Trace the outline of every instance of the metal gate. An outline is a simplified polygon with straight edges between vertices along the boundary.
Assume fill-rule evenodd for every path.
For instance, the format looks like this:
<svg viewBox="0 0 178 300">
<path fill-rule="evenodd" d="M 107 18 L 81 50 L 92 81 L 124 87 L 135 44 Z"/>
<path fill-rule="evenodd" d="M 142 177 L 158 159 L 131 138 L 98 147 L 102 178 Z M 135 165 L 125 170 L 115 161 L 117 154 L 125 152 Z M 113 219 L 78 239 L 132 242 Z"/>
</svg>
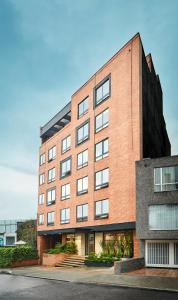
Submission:
<svg viewBox="0 0 178 300">
<path fill-rule="evenodd" d="M 146 241 L 145 250 L 145 254 L 146 266 L 155 267 L 161 267 L 178 268 L 178 241 L 156 241 L 150 240 L 152 241 Z"/>
</svg>

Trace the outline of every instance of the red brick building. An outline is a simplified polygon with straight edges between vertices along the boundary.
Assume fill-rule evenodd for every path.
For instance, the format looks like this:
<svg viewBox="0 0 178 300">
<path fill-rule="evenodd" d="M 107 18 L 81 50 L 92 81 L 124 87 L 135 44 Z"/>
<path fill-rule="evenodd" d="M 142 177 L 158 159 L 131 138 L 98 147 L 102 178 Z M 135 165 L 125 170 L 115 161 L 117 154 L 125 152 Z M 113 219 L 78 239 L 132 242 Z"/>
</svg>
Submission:
<svg viewBox="0 0 178 300">
<path fill-rule="evenodd" d="M 75 239 L 78 248 L 79 254 L 84 255 L 94 251 L 100 252 L 100 241 L 116 239 L 122 234 L 129 234 L 133 240 L 134 257 L 139 255 L 139 242 L 136 238 L 135 232 L 136 212 L 135 161 L 148 157 L 152 158 L 170 155 L 170 146 L 163 115 L 162 92 L 159 78 L 154 69 L 151 55 L 145 56 L 140 36 L 138 33 L 125 45 L 81 87 L 72 95 L 70 103 L 65 107 L 45 125 L 41 129 L 41 135 L 39 179 L 38 230 L 38 247 L 40 252 L 52 246 L 58 241 L 62 242 Z"/>
</svg>

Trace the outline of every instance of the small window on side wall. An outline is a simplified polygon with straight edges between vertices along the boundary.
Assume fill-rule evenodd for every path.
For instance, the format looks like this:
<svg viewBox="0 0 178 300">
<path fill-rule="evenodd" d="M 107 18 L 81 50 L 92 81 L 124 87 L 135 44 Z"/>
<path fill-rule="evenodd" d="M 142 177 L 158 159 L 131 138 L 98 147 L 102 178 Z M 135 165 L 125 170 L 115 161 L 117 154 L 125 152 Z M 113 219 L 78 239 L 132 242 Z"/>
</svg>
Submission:
<svg viewBox="0 0 178 300">
<path fill-rule="evenodd" d="M 62 140 L 62 153 L 64 153 L 68 151 L 69 149 L 70 151 L 71 145 L 71 137 L 69 134 L 69 136 Z"/>
<path fill-rule="evenodd" d="M 106 78 L 100 83 L 95 87 L 95 106 L 99 105 L 101 103 L 109 97 L 111 93 L 111 89 L 110 86 L 111 86 L 110 82 L 111 80 L 109 75 L 107 78 Z"/>
<path fill-rule="evenodd" d="M 78 119 L 80 118 L 88 112 L 89 102 L 89 97 L 86 98 L 78 104 Z"/>
<path fill-rule="evenodd" d="M 89 121 L 86 122 L 78 127 L 76 132 L 77 138 L 76 136 L 77 140 L 77 145 L 79 145 L 89 139 Z"/>
</svg>

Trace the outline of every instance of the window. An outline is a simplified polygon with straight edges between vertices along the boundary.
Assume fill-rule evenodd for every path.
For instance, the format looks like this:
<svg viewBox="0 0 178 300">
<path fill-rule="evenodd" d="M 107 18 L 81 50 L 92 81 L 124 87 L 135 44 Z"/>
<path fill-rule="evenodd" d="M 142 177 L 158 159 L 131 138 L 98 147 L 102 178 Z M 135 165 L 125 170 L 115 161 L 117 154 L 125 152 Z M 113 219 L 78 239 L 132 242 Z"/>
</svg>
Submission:
<svg viewBox="0 0 178 300">
<path fill-rule="evenodd" d="M 88 204 L 84 204 L 82 205 L 78 205 L 77 208 L 77 222 L 87 221 L 88 219 Z"/>
<path fill-rule="evenodd" d="M 174 190 L 178 190 L 178 166 L 173 166 L 171 167 L 155 168 L 154 171 L 154 191 L 156 192 L 169 191 Z"/>
<path fill-rule="evenodd" d="M 95 106 L 96 106 L 102 102 L 108 97 L 110 96 L 110 78 L 105 79 L 100 85 L 95 88 Z"/>
<path fill-rule="evenodd" d="M 54 225 L 54 212 L 50 212 L 48 213 L 47 214 L 47 225 Z"/>
<path fill-rule="evenodd" d="M 43 173 L 44 174 L 40 174 L 39 177 L 39 185 L 41 185 L 45 183 L 45 174 Z"/>
<path fill-rule="evenodd" d="M 80 195 L 88 192 L 88 176 L 86 176 L 77 180 L 77 194 Z"/>
<path fill-rule="evenodd" d="M 71 136 L 70 136 L 66 137 L 66 138 L 62 140 L 62 153 L 64 153 L 68 151 L 71 147 Z"/>
<path fill-rule="evenodd" d="M 109 168 L 102 170 L 95 173 L 95 188 L 96 190 L 102 188 L 107 187 L 109 183 Z"/>
<path fill-rule="evenodd" d="M 71 174 L 71 157 L 68 158 L 61 162 L 60 166 L 61 172 L 61 178 L 63 178 Z"/>
<path fill-rule="evenodd" d="M 45 163 L 45 153 L 44 153 L 40 155 L 40 166 Z"/>
<path fill-rule="evenodd" d="M 79 169 L 84 167 L 88 165 L 88 149 L 82 152 L 77 155 L 77 168 Z"/>
<path fill-rule="evenodd" d="M 47 192 L 47 205 L 51 205 L 55 203 L 56 197 L 56 190 L 54 187 L 53 189 L 49 189 Z"/>
<path fill-rule="evenodd" d="M 61 209 L 61 224 L 66 224 L 70 222 L 70 208 L 63 208 L 65 209 Z"/>
<path fill-rule="evenodd" d="M 48 155 L 48 160 L 49 162 L 55 159 L 56 155 L 56 146 L 52 147 L 50 150 L 49 148 Z"/>
<path fill-rule="evenodd" d="M 109 200 L 107 199 L 103 199 L 105 200 L 96 201 L 95 204 L 95 217 L 96 219 L 103 218 L 107 218 L 109 214 Z"/>
<path fill-rule="evenodd" d="M 96 116 L 95 121 L 95 129 L 96 133 L 103 129 L 104 128 L 108 126 L 109 122 L 109 109 L 104 110 L 103 112 Z"/>
<path fill-rule="evenodd" d="M 44 203 L 44 193 L 43 193 L 39 195 L 39 205 L 45 204 Z"/>
<path fill-rule="evenodd" d="M 86 121 L 88 122 L 82 125 L 78 128 L 77 129 L 77 143 L 78 145 L 85 141 L 89 138 L 89 121 Z"/>
<path fill-rule="evenodd" d="M 70 197 L 70 183 L 66 184 L 62 186 L 61 187 L 61 200 L 69 199 Z"/>
<path fill-rule="evenodd" d="M 44 214 L 39 214 L 38 223 L 39 225 L 43 225 L 44 223 Z"/>
<path fill-rule="evenodd" d="M 149 206 L 149 229 L 152 230 L 178 230 L 178 204 L 168 204 L 166 205 L 153 205 Z"/>
<path fill-rule="evenodd" d="M 104 158 L 108 156 L 109 151 L 108 146 L 108 138 L 104 140 L 103 140 L 95 145 L 95 160 L 97 161 Z"/>
<path fill-rule="evenodd" d="M 55 168 L 51 168 L 53 169 L 48 170 L 48 183 L 55 181 Z"/>
<path fill-rule="evenodd" d="M 88 112 L 88 105 L 89 107 L 88 103 L 89 97 L 85 98 L 82 102 L 79 103 L 78 108 L 78 118 L 82 117 L 82 116 Z"/>
</svg>

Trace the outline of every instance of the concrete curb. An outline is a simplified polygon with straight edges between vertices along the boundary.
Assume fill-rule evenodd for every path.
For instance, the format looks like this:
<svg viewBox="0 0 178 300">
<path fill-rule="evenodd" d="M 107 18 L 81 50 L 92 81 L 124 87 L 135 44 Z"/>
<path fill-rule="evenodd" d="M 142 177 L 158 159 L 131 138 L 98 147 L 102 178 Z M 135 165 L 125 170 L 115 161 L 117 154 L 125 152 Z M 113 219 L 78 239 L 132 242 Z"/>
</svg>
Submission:
<svg viewBox="0 0 178 300">
<path fill-rule="evenodd" d="M 122 288 L 126 288 L 144 290 L 150 290 L 154 291 L 165 292 L 178 293 L 178 289 L 176 290 L 177 289 L 161 288 L 149 287 L 133 285 L 124 284 L 120 284 L 105 282 L 87 281 L 86 282 L 82 281 L 76 281 L 59 279 L 53 278 L 43 277 L 28 275 L 15 274 L 10 271 L 10 273 L 4 273 L 2 274 L 7 274 L 9 275 L 25 277 L 30 278 L 36 278 L 46 280 L 56 281 L 70 283 L 70 282 L 73 283 L 78 284 L 95 285 L 99 286 L 100 285 L 108 287 L 108 286 Z"/>
<path fill-rule="evenodd" d="M 5 274 L 12 275 L 12 271 L 10 270 L 0 270 L 0 274 Z"/>
</svg>

